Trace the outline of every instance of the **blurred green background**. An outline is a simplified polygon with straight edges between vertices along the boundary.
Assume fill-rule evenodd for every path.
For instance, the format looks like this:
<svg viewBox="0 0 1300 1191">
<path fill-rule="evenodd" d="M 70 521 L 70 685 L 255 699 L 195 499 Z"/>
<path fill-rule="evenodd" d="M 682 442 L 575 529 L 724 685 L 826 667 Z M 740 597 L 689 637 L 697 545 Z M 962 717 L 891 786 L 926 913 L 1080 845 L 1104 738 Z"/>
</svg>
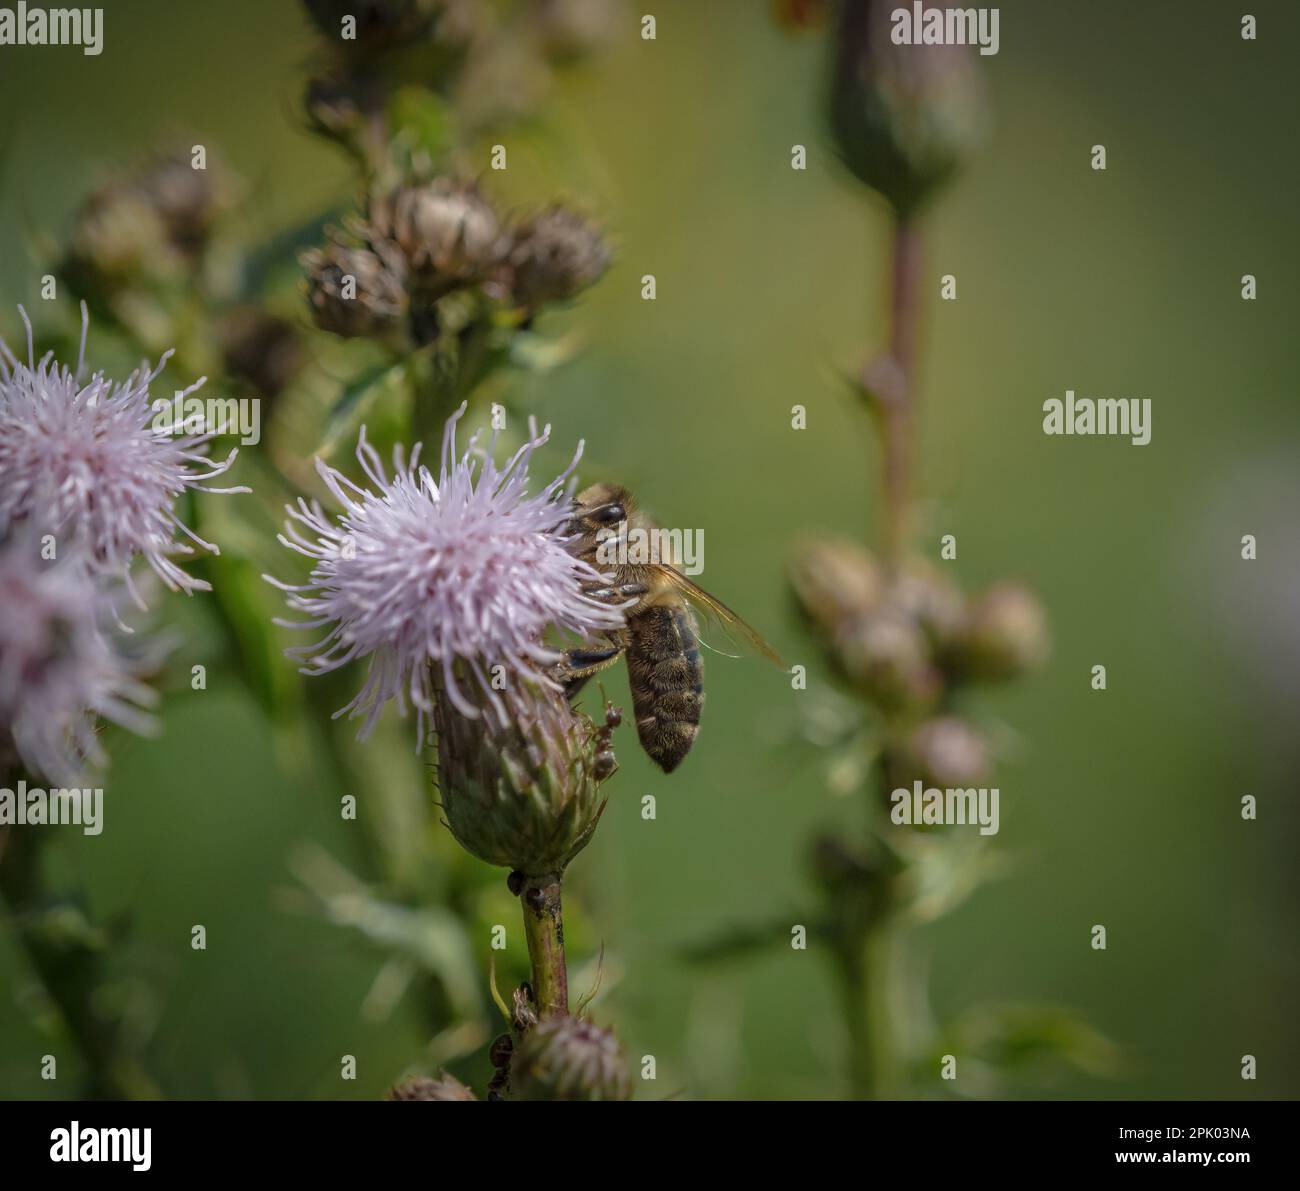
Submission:
<svg viewBox="0 0 1300 1191">
<path fill-rule="evenodd" d="M 956 534 L 964 586 L 1015 576 L 1037 589 L 1052 619 L 1055 650 L 1046 670 L 981 704 L 1017 731 L 1016 759 L 1000 771 L 1005 876 L 920 936 L 940 1017 L 989 1000 L 1072 1005 L 1121 1046 L 1126 1062 L 1118 1078 L 1011 1082 L 1012 1095 L 1197 1098 L 1290 1097 L 1299 1093 L 1295 704 L 1300 682 L 1297 375 L 1295 46 L 1300 10 L 1283 0 L 1254 3 L 1260 40 L 1242 42 L 1237 8 L 1214 2 L 1006 2 L 998 56 L 981 60 L 997 119 L 992 143 L 936 210 L 927 247 L 919 549 L 937 559 L 939 535 Z M 617 265 L 560 323 L 581 331 L 583 354 L 558 372 L 517 382 L 555 429 L 556 458 L 585 436 L 587 474 L 622 478 L 666 524 L 706 528 L 707 583 L 813 675 L 807 696 L 755 661 L 709 660 L 705 728 L 688 764 L 664 778 L 623 734 L 605 824 L 571 872 L 587 959 L 602 940 L 610 952 L 598 1019 L 616 1024 L 632 1056 L 656 1055 L 659 1079 L 639 1096 L 819 1097 L 842 1094 L 842 1042 L 826 963 L 780 942 L 748 959 L 697 967 L 681 959 L 681 946 L 741 924 L 786 919 L 810 899 L 805 850 L 815 828 L 857 820 L 854 802 L 828 794 L 818 753 L 792 739 L 797 710 L 830 680 L 787 606 L 783 568 L 802 530 L 873 531 L 877 487 L 875 446 L 838 379 L 884 342 L 880 297 L 888 221 L 837 168 L 821 119 L 825 34 L 783 35 L 764 3 L 660 1 L 656 42 L 640 41 L 633 13 L 610 53 L 562 82 L 554 136 L 522 142 L 501 185 L 513 197 L 570 194 L 598 213 L 618 242 Z M 168 696 L 159 740 L 114 739 L 101 838 L 59 837 L 55 870 L 82 883 L 98 917 L 129 916 L 133 929 L 114 966 L 134 985 L 150 1056 L 175 1096 L 375 1097 L 418 1057 L 428 1035 L 414 993 L 382 1020 L 359 1012 L 381 962 L 363 942 L 288 905 L 291 855 L 313 841 L 345 863 L 356 845 L 316 770 L 285 761 L 256 702 L 230 679 Z M 269 232 L 352 197 L 347 164 L 294 117 L 314 36 L 294 2 L 177 6 L 122 0 L 106 6 L 106 52 L 0 48 L 0 111 L 6 112 L 0 199 L 0 324 L 13 341 L 15 303 L 39 307 L 40 244 L 58 241 L 77 202 L 112 169 L 180 132 L 214 147 L 249 182 L 248 211 Z M 38 1060 L 51 1046 L 25 1013 L 27 975 L 7 934 L 0 934 L 0 1096 L 69 1096 L 76 1077 L 42 1082 Z M 1065 391 L 1152 398 L 1153 442 L 1045 438 L 1040 404 Z M 957 276 L 959 301 L 938 301 L 939 275 Z M 357 1082 L 338 1081 L 340 1055 L 359 1057 Z M 1259 275 L 1259 301 L 1241 301 L 1239 277 Z M 1241 534 L 1258 536 L 1259 560 L 1240 560 Z M 208 950 L 190 951 L 191 924 L 207 925 Z M 808 430 L 790 430 L 791 404 L 808 406 Z M 1259 821 L 1242 823 L 1238 802 L 1257 795 Z M 639 299 L 641 274 L 657 275 L 657 301 Z M 789 169 L 794 143 L 809 147 L 808 171 Z M 1109 690 L 1089 689 L 1093 664 L 1108 666 Z M 1108 926 L 1108 951 L 1088 946 L 1093 923 Z M 1240 1080 L 1241 1055 L 1258 1057 L 1258 1081 Z M 1107 145 L 1107 172 L 1088 168 L 1095 143 Z M 512 905 L 503 900 L 514 951 L 523 947 Z M 169 614 L 200 623 L 202 597 Z M 641 820 L 642 794 L 657 796 L 657 820 Z M 474 940 L 486 985 L 487 936 Z"/>
</svg>

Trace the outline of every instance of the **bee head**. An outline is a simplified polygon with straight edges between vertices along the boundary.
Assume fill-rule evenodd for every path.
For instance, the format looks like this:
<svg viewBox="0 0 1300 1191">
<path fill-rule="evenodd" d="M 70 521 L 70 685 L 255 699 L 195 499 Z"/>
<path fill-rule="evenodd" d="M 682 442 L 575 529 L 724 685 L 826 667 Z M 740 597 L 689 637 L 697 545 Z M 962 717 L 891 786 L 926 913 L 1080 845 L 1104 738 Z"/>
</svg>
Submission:
<svg viewBox="0 0 1300 1191">
<path fill-rule="evenodd" d="M 609 483 L 600 483 L 591 486 L 579 493 L 574 502 L 574 515 L 569 525 L 569 533 L 578 539 L 577 553 L 585 554 L 593 550 L 602 539 L 617 531 L 619 524 L 628 519 L 631 500 L 630 494 L 625 489 Z"/>
</svg>

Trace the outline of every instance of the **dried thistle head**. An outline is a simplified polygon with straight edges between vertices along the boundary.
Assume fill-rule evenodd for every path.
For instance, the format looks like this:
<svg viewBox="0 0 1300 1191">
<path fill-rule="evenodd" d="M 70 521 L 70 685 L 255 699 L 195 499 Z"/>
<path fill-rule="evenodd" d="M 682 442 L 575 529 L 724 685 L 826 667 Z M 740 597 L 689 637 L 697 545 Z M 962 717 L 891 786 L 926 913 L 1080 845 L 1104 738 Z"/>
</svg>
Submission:
<svg viewBox="0 0 1300 1191">
<path fill-rule="evenodd" d="M 586 1020 L 567 1015 L 557 1015 L 542 1019 L 525 1033 L 513 1053 L 510 1072 L 510 1098 L 518 1100 L 585 1101 L 625 1101 L 631 1099 L 632 1087 L 626 1056 L 615 1035 Z"/>
<path fill-rule="evenodd" d="M 407 272 L 404 258 L 390 246 L 381 243 L 374 249 L 335 242 L 307 251 L 301 257 L 306 276 L 307 295 L 314 321 L 323 329 L 346 338 L 359 337 L 384 338 L 402 331 L 408 311 Z"/>
<path fill-rule="evenodd" d="M 373 247 L 385 241 L 401 251 L 415 283 L 426 293 L 445 293 L 456 287 L 484 281 L 502 261 L 509 245 L 496 211 L 472 183 L 439 177 L 428 183 L 406 185 L 372 197 L 368 204 L 365 221 L 356 231 Z"/>
<path fill-rule="evenodd" d="M 385 1097 L 386 1101 L 475 1101 L 479 1099 L 470 1088 L 444 1071 L 435 1078 L 425 1077 L 413 1077 L 390 1088 Z"/>
<path fill-rule="evenodd" d="M 568 300 L 601 279 L 611 263 L 611 251 L 596 227 L 580 215 L 564 207 L 555 206 L 526 223 L 516 231 L 509 258 L 512 271 L 512 290 L 516 300 L 526 307 L 534 308 L 546 302 Z"/>
</svg>

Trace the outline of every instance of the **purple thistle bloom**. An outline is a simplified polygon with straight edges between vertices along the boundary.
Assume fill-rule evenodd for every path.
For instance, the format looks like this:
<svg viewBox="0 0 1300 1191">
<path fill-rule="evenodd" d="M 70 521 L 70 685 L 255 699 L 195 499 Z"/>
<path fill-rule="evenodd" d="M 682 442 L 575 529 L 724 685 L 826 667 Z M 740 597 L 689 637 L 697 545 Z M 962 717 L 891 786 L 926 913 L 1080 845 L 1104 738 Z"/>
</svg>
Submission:
<svg viewBox="0 0 1300 1191">
<path fill-rule="evenodd" d="M 173 504 L 186 488 L 223 493 L 248 492 L 247 488 L 207 488 L 204 483 L 229 470 L 237 451 L 218 464 L 207 458 L 207 445 L 214 433 L 172 435 L 170 409 L 160 416 L 148 393 L 172 353 L 166 352 L 152 371 L 143 366 L 119 384 L 97 372 L 83 383 L 88 320 L 84 303 L 81 346 L 76 372 L 55 362 L 51 353 L 35 360 L 30 321 L 20 307 L 27 330 L 28 362 L 23 365 L 0 339 L 0 538 L 22 524 L 41 532 L 68 536 L 64 544 L 81 554 L 97 572 L 123 577 L 132 596 L 141 603 L 128 571 L 134 559 L 141 555 L 169 588 L 190 593 L 211 586 L 186 574 L 169 556 L 193 553 L 192 547 L 176 539 L 177 532 L 215 554 L 219 548 L 198 537 L 178 520 Z M 203 377 L 176 398 L 196 391 L 205 382 Z"/>
<path fill-rule="evenodd" d="M 564 488 L 581 455 L 581 443 L 568 469 L 534 496 L 527 496 L 529 458 L 549 438 L 550 426 L 522 446 L 502 469 L 494 463 L 495 436 L 485 450 L 474 434 L 462 455 L 457 453 L 456 425 L 466 408 L 463 404 L 445 425 L 439 478 L 419 463 L 419 444 L 406 462 L 401 446 L 394 448 L 392 480 L 362 429 L 356 455 L 374 491 L 359 487 L 319 459 L 316 469 L 344 510 L 336 524 L 316 503 L 299 500 L 280 542 L 314 561 L 309 583 L 296 587 L 267 578 L 289 594 L 289 606 L 310 618 L 304 623 L 278 622 L 289 627 L 330 629 L 322 641 L 290 652 L 305 661 L 304 674 L 324 674 L 358 658 L 371 658 L 366 681 L 357 696 L 335 715 L 365 716 L 360 736 L 369 735 L 385 702 L 393 698 L 403 714 L 407 697 L 417 710 L 420 741 L 438 687 L 464 717 L 480 715 L 474 699 L 491 707 L 503 724 L 508 719 L 503 694 L 526 682 L 551 682 L 542 671 L 560 657 L 541 640 L 549 625 L 585 637 L 623 624 L 621 612 L 582 592 L 583 585 L 600 581 L 599 573 L 567 552 L 565 531 L 572 514 L 572 486 Z M 459 685 L 467 678 L 474 684 L 468 695 Z M 492 684 L 493 671 L 507 680 Z"/>
<path fill-rule="evenodd" d="M 152 732 L 154 722 L 143 710 L 154 703 L 157 695 L 137 678 L 139 663 L 132 663 L 113 648 L 110 625 L 117 618 L 111 594 L 72 560 L 42 561 L 35 537 L 24 532 L 0 548 L 0 644 L 0 738 L 8 737 L 24 764 L 53 781 L 74 786 L 88 763 L 99 768 L 106 760 L 96 736 L 97 715 L 143 735 Z"/>
</svg>

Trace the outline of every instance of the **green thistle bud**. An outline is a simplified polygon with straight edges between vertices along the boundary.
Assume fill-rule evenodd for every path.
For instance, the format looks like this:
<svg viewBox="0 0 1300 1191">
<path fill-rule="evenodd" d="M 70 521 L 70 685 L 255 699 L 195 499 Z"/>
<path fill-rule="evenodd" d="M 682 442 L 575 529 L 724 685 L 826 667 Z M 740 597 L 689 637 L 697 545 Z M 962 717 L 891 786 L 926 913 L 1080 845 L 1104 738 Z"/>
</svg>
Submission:
<svg viewBox="0 0 1300 1191">
<path fill-rule="evenodd" d="M 566 1015 L 543 1018 L 525 1033 L 512 1057 L 510 1080 L 511 1099 L 523 1100 L 586 1101 L 625 1101 L 631 1099 L 631 1081 L 624 1052 L 613 1034 L 587 1021 Z"/>
<path fill-rule="evenodd" d="M 971 601 L 957 645 L 956 670 L 962 677 L 974 680 L 992 680 L 1012 678 L 1038 666 L 1046 659 L 1049 647 L 1046 617 L 1040 604 L 1026 587 L 1013 583 L 1005 583 L 992 587 Z"/>
<path fill-rule="evenodd" d="M 385 1098 L 390 1101 L 474 1101 L 478 1099 L 471 1089 L 443 1071 L 437 1078 L 414 1077 L 390 1088 Z"/>
<path fill-rule="evenodd" d="M 966 47 L 954 45 L 896 45 L 891 39 L 891 11 L 897 6 L 878 0 L 844 0 L 837 36 L 829 109 L 832 132 L 845 165 L 861 180 L 884 196 L 900 216 L 908 217 L 952 177 L 982 140 L 986 119 L 978 75 Z"/>
<path fill-rule="evenodd" d="M 545 302 L 570 299 L 599 280 L 607 270 L 611 261 L 611 251 L 595 227 L 579 215 L 562 207 L 554 207 L 523 226 L 516 234 L 510 256 L 513 273 L 513 291 L 517 300 L 526 307 L 535 307 Z"/>
<path fill-rule="evenodd" d="M 327 247 L 308 250 L 301 258 L 306 273 L 307 293 L 314 321 L 323 329 L 344 337 L 383 336 L 396 330 L 401 326 L 408 307 L 405 266 L 399 254 L 380 245 L 380 252 L 331 242 Z"/>
<path fill-rule="evenodd" d="M 509 722 L 503 724 L 496 713 L 486 706 L 476 719 L 460 714 L 440 692 L 435 702 L 440 793 L 444 817 L 453 835 L 466 850 L 488 863 L 509 868 L 530 877 L 560 873 L 591 839 L 604 805 L 598 787 L 615 769 L 609 747 L 610 725 L 597 726 L 589 717 L 573 709 L 563 694 L 540 684 L 509 693 Z"/>
<path fill-rule="evenodd" d="M 928 720 L 915 729 L 909 738 L 901 762 L 902 772 L 893 775 L 897 784 L 906 785 L 918 779 L 928 786 L 940 788 L 960 788 L 982 785 L 989 773 L 989 752 L 983 736 L 968 722 L 956 716 L 946 716 Z"/>
</svg>

